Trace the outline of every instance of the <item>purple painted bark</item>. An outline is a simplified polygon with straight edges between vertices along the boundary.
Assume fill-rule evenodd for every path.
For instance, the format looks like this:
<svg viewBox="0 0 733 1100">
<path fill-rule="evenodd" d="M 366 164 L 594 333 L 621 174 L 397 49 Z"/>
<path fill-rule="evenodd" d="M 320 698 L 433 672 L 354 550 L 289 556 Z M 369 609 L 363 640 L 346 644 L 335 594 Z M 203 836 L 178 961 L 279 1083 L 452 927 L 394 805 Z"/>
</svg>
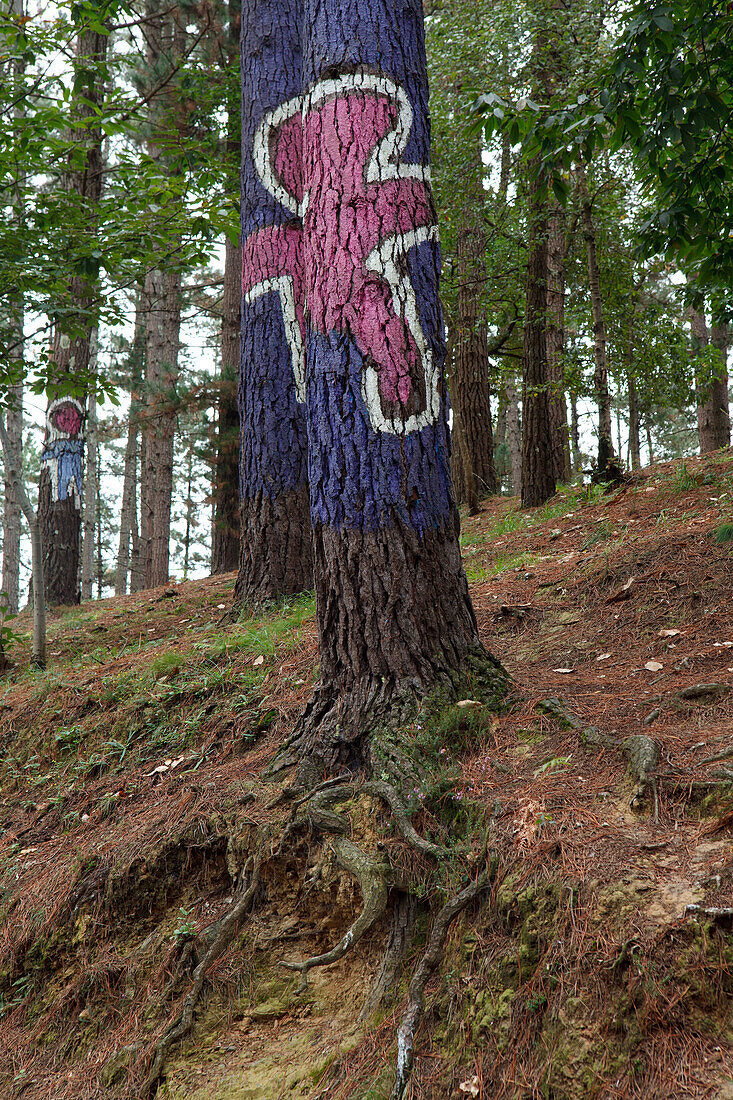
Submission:
<svg viewBox="0 0 733 1100">
<path fill-rule="evenodd" d="M 260 174 L 271 192 L 304 225 L 279 226 L 270 252 L 282 265 L 269 276 L 282 279 L 286 269 L 293 303 L 288 314 L 294 365 L 305 354 L 301 377 L 307 408 L 310 505 L 314 534 L 314 567 L 322 678 L 292 742 L 319 766 L 368 762 L 368 735 L 386 719 L 396 721 L 436 684 L 449 683 L 478 661 L 497 692 L 504 690 L 505 676 L 480 645 L 458 545 L 458 519 L 450 482 L 442 320 L 438 294 L 439 248 L 429 178 L 429 129 L 422 10 L 419 0 L 308 0 L 305 7 L 304 92 L 275 111 L 261 132 Z M 302 149 L 301 178 L 289 170 Z"/>
<path fill-rule="evenodd" d="M 312 587 L 312 543 L 308 511 L 307 454 L 305 412 L 302 223 L 297 198 L 302 185 L 302 128 L 292 104 L 300 102 L 302 7 L 297 0 L 249 0 L 243 13 L 242 62 L 242 351 L 239 398 L 240 424 L 240 482 L 242 521 L 240 563 L 235 593 L 235 606 Z"/>
</svg>

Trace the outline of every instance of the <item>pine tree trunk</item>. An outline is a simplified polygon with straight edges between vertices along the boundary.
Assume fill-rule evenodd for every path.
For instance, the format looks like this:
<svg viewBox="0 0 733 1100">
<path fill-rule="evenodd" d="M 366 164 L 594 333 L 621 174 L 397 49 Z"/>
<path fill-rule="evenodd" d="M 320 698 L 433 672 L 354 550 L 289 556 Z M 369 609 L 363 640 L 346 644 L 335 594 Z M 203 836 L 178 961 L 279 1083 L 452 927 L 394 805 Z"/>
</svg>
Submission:
<svg viewBox="0 0 733 1100">
<path fill-rule="evenodd" d="M 214 495 L 211 565 L 212 575 L 237 570 L 240 550 L 239 465 L 239 417 L 237 394 L 241 346 L 242 252 L 228 238 L 226 244 L 222 313 L 220 386 L 217 411 L 217 447 L 214 474 Z M 232 171 L 232 188 L 237 190 L 241 165 L 241 109 L 239 93 L 235 91 L 227 105 L 227 155 Z M 229 0 L 228 64 L 236 66 L 239 62 L 241 15 L 241 0 Z"/>
<path fill-rule="evenodd" d="M 571 391 L 569 397 L 570 411 L 571 415 L 570 420 L 570 435 L 571 453 L 572 473 L 575 477 L 582 472 L 583 458 L 580 447 L 579 436 L 579 427 L 577 405 L 577 395 Z"/>
<path fill-rule="evenodd" d="M 434 210 L 428 181 L 429 133 L 422 5 L 418 0 L 376 0 L 366 8 L 360 0 L 308 2 L 303 23 L 311 35 L 305 55 L 303 126 L 305 212 L 303 240 L 310 328 L 307 386 L 310 500 L 314 532 L 314 571 L 322 678 L 295 734 L 296 751 L 321 768 L 370 764 L 369 735 L 379 730 L 379 750 L 383 752 L 389 730 L 438 684 L 453 690 L 462 672 L 479 667 L 495 699 L 505 690 L 505 675 L 481 646 L 460 558 L 457 513 L 450 484 L 442 322 L 438 293 L 438 250 Z"/>
<path fill-rule="evenodd" d="M 608 371 L 604 314 L 596 247 L 596 236 L 590 199 L 584 170 L 581 165 L 577 171 L 580 190 L 582 223 L 586 245 L 589 283 L 593 321 L 594 354 L 595 360 L 594 386 L 599 418 L 598 425 L 599 446 L 597 468 L 599 473 L 604 473 L 614 457 L 611 422 L 611 403 L 608 382 Z"/>
<path fill-rule="evenodd" d="M 703 375 L 700 369 L 696 371 L 697 417 L 700 453 L 705 454 L 730 445 L 730 426 L 728 406 L 728 383 L 727 358 L 729 335 L 727 327 L 716 327 L 710 333 L 704 314 L 692 309 L 690 314 L 695 350 L 710 352 L 714 348 L 712 369 L 708 368 Z"/>
<path fill-rule="evenodd" d="M 488 369 L 488 343 L 485 319 L 480 316 L 480 299 L 484 270 L 485 237 L 482 230 L 467 224 L 458 234 L 456 246 L 458 290 L 457 325 L 453 345 L 452 365 L 449 363 L 451 402 L 462 432 L 462 444 L 454 452 L 452 467 L 457 503 L 468 502 L 471 494 L 481 497 L 498 492 L 498 483 L 494 466 L 492 421 Z"/>
<path fill-rule="evenodd" d="M 145 290 L 147 312 L 145 357 L 147 398 L 145 412 L 145 496 L 142 503 L 145 515 L 145 586 L 149 588 L 167 583 L 169 572 L 170 523 L 173 480 L 173 456 L 176 419 L 180 317 L 180 275 L 174 271 L 153 270 L 146 275 Z"/>
<path fill-rule="evenodd" d="M 214 506 L 211 571 L 213 575 L 237 570 L 240 549 L 239 478 L 239 414 L 237 402 L 237 379 L 239 375 L 241 311 L 241 250 L 227 240 L 226 247 L 222 309 L 221 356 L 221 369 L 217 408 L 217 434 L 214 476 Z"/>
<path fill-rule="evenodd" d="M 512 495 L 521 495 L 522 487 L 522 436 L 519 412 L 519 398 L 516 389 L 512 383 L 506 383 L 505 390 L 508 402 L 507 413 L 507 440 L 510 454 L 511 468 L 511 489 Z"/>
<path fill-rule="evenodd" d="M 3 524 L 2 549 L 3 553 L 2 578 L 1 590 L 6 593 L 9 611 L 14 614 L 19 608 L 21 509 L 15 494 L 14 487 L 6 471 L 4 479 Z M 22 467 L 22 403 L 23 389 L 21 384 L 8 387 L 6 418 L 7 434 L 18 468 Z M 22 343 L 19 343 L 17 349 L 22 360 Z"/>
<path fill-rule="evenodd" d="M 549 367 L 547 353 L 548 228 L 540 182 L 535 175 L 537 165 L 531 166 L 529 247 L 523 353 L 523 409 L 521 502 L 523 508 L 539 506 L 555 493 L 555 483 L 549 397 Z"/>
<path fill-rule="evenodd" d="M 312 542 L 308 506 L 305 389 L 306 334 L 302 245 L 302 123 L 298 121 L 302 98 L 300 32 L 304 13 L 297 0 L 250 0 L 242 46 L 242 221 L 243 283 L 242 352 L 239 394 L 240 440 L 241 548 L 234 607 L 312 588 Z"/>
<path fill-rule="evenodd" d="M 70 381 L 78 376 L 85 377 L 89 368 L 91 328 L 90 315 L 96 280 L 74 275 L 69 282 L 69 308 L 64 322 L 56 327 L 51 352 L 52 367 L 40 477 L 38 511 L 43 549 L 46 598 L 51 605 L 79 603 L 79 567 L 85 412 L 83 402 L 70 394 Z M 94 228 L 95 208 L 101 197 L 103 180 L 102 133 L 94 119 L 103 94 L 101 70 L 106 56 L 108 34 L 82 26 L 78 32 L 74 59 L 76 108 L 78 115 L 89 122 L 75 134 L 85 150 L 83 167 L 69 167 L 65 185 L 88 207 L 90 234 Z"/>
<path fill-rule="evenodd" d="M 95 396 L 91 395 L 88 401 L 87 414 L 87 466 L 84 487 L 84 507 L 82 553 L 81 598 L 86 601 L 92 598 L 92 590 L 94 567 L 94 554 L 96 523 L 96 510 L 98 467 L 98 449 L 96 403 Z"/>
<path fill-rule="evenodd" d="M 18 470 L 22 470 L 23 372 L 24 340 L 24 304 L 22 296 L 9 296 L 11 321 L 15 338 L 8 353 L 10 361 L 5 424 L 9 444 Z M 6 470 L 4 481 L 2 544 L 3 563 L 0 590 L 6 594 L 9 613 L 15 614 L 19 609 L 20 583 L 20 558 L 21 508 Z M 13 224 L 21 226 L 24 218 L 23 199 L 16 178 L 11 197 Z M 14 136 L 18 135 L 23 125 L 22 97 L 18 95 L 19 104 L 12 111 Z M 12 80 L 19 85 L 25 69 L 25 60 L 18 57 L 13 64 Z M 24 16 L 24 0 L 12 0 L 12 16 L 22 22 Z M 17 370 L 17 380 L 12 379 Z"/>
<path fill-rule="evenodd" d="M 129 359 L 130 375 L 130 404 L 124 462 L 122 503 L 115 582 L 115 595 L 124 595 L 127 590 L 127 576 L 130 571 L 130 591 L 136 591 L 142 585 L 135 586 L 139 552 L 137 532 L 137 511 L 138 433 L 140 409 L 140 393 L 145 343 L 145 328 L 141 296 L 138 294 L 134 336 Z M 133 556 L 137 548 L 137 560 L 133 563 Z"/>
<path fill-rule="evenodd" d="M 570 480 L 570 450 L 564 384 L 565 331 L 564 312 L 566 251 L 564 212 L 556 207 L 552 207 L 548 221 L 547 324 L 546 341 L 549 380 L 551 384 L 549 406 L 553 470 L 555 481 L 565 483 Z"/>
</svg>

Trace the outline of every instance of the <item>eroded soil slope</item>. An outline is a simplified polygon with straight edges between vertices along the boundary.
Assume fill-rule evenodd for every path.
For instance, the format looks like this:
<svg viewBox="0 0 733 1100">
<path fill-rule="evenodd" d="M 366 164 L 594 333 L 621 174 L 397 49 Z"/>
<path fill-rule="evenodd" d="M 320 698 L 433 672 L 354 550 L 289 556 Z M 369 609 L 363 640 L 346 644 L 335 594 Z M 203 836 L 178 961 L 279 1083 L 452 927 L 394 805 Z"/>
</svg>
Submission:
<svg viewBox="0 0 733 1100">
<path fill-rule="evenodd" d="M 337 963 L 309 971 L 306 991 L 284 966 L 330 950 L 363 907 L 358 883 L 336 860 L 333 838 L 279 797 L 282 785 L 265 780 L 265 770 L 308 696 L 318 670 L 312 600 L 307 596 L 230 625 L 225 623 L 234 577 L 192 582 L 72 609 L 51 619 L 49 671 L 31 675 L 27 637 L 12 652 L 17 667 L 0 683 L 0 904 L 0 1096 L 61 1100 L 143 1096 L 156 1044 L 181 1011 L 202 957 L 260 866 L 250 908 L 208 970 L 189 1033 L 169 1050 L 157 1095 L 196 1100 L 389 1097 L 407 991 L 441 903 L 490 865 L 490 884 L 450 928 L 442 964 L 430 980 L 408 1096 L 519 1098 L 732 1097 L 733 1083 L 733 540 L 733 453 L 655 467 L 616 491 L 565 490 L 543 509 L 520 514 L 512 500 L 491 501 L 464 526 L 463 549 L 483 639 L 516 680 L 515 698 L 499 716 L 471 698 L 441 708 L 434 700 L 404 733 L 404 744 L 419 757 L 408 807 L 417 831 L 447 851 L 438 861 L 412 850 L 381 799 L 360 789 L 341 807 L 354 845 L 390 868 L 388 908 L 362 940 Z M 392 968 L 379 974 L 387 944 Z"/>
</svg>

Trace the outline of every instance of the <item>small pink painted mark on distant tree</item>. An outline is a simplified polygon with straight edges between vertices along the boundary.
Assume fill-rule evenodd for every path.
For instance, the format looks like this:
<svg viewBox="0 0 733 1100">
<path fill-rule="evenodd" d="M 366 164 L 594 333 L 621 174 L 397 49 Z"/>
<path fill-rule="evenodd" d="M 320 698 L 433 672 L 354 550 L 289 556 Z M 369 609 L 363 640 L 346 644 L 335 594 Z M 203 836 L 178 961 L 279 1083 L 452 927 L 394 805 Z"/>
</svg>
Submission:
<svg viewBox="0 0 733 1100">
<path fill-rule="evenodd" d="M 411 432 L 435 420 L 439 414 L 438 373 L 420 323 L 415 292 L 408 274 L 406 256 L 409 250 L 437 236 L 426 167 L 401 162 L 412 125 L 412 109 L 405 92 L 386 77 L 357 72 L 318 83 L 305 95 L 276 108 L 266 116 L 254 140 L 253 158 L 262 182 L 277 201 L 303 220 L 307 243 L 303 281 L 298 226 L 269 226 L 250 235 L 243 248 L 243 291 L 247 302 L 269 291 L 279 292 L 297 385 L 304 376 L 304 297 L 307 289 L 311 325 L 323 334 L 333 331 L 353 336 L 366 361 L 362 391 L 375 431 Z"/>
<path fill-rule="evenodd" d="M 74 436 L 78 435 L 81 429 L 83 421 L 83 415 L 76 403 L 70 401 L 66 401 L 61 403 L 57 404 L 50 417 L 55 428 L 59 431 L 69 436 Z"/>
</svg>

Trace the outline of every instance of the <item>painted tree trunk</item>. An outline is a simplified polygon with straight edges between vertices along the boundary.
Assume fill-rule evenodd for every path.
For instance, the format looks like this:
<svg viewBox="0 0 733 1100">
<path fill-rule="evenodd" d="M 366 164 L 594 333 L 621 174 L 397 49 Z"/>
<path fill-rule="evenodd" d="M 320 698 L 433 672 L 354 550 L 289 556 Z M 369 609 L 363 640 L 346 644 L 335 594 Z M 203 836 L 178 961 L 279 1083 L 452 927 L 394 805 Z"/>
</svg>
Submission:
<svg viewBox="0 0 733 1100">
<path fill-rule="evenodd" d="M 289 162 L 270 132 L 264 170 L 287 209 L 303 214 L 304 296 L 308 309 L 306 386 L 311 514 L 314 532 L 314 568 L 322 679 L 304 714 L 294 742 L 318 768 L 369 764 L 369 734 L 399 720 L 436 683 L 452 685 L 463 669 L 478 661 L 497 695 L 504 691 L 505 675 L 480 645 L 459 549 L 457 512 L 450 482 L 442 317 L 438 294 L 438 241 L 429 180 L 429 131 L 422 6 L 419 0 L 376 0 L 368 6 L 358 0 L 309 0 L 305 9 L 304 96 L 284 106 L 276 117 L 281 132 L 291 134 L 291 148 L 304 147 L 302 186 L 287 170 Z"/>
<path fill-rule="evenodd" d="M 45 592 L 50 605 L 79 603 L 79 567 L 85 410 L 83 401 L 71 393 L 88 377 L 92 326 L 91 309 L 96 280 L 85 273 L 72 275 L 69 281 L 67 311 L 55 326 L 51 355 L 52 365 L 39 485 L 38 512 L 44 556 Z M 96 246 L 93 234 L 96 206 L 101 197 L 103 180 L 102 135 L 95 116 L 103 94 L 101 70 L 106 56 L 108 35 L 83 24 L 78 31 L 74 58 L 76 114 L 87 123 L 75 133 L 83 151 L 83 165 L 69 168 L 65 185 L 89 212 L 89 247 Z M 80 20 L 86 18 L 80 8 Z"/>
<path fill-rule="evenodd" d="M 553 471 L 556 482 L 568 483 L 570 476 L 570 451 L 564 381 L 565 337 L 565 322 L 564 318 L 566 250 L 564 211 L 552 206 L 548 220 L 547 320 L 546 343 L 550 389 L 549 407 Z"/>
<path fill-rule="evenodd" d="M 296 593 L 312 587 L 312 544 L 308 503 L 305 403 L 305 314 L 302 234 L 302 89 L 301 34 L 304 10 L 298 0 L 250 0 L 243 13 L 242 62 L 242 351 L 239 394 L 240 446 L 241 549 L 234 606 Z"/>
<path fill-rule="evenodd" d="M 539 506 L 556 492 L 550 415 L 549 378 L 547 343 L 548 226 L 535 164 L 532 170 L 530 205 L 529 252 L 528 258 L 523 354 L 523 413 L 521 502 L 523 508 Z"/>
<path fill-rule="evenodd" d="M 221 367 L 217 405 L 216 456 L 214 474 L 214 505 L 211 572 L 215 574 L 227 573 L 237 569 L 240 549 L 239 478 L 239 414 L 237 400 L 237 384 L 241 347 L 240 333 L 241 321 L 241 250 L 227 239 L 226 246 L 222 311 L 221 352 Z"/>
<path fill-rule="evenodd" d="M 611 401 L 609 392 L 605 321 L 596 246 L 596 235 L 587 183 L 583 167 L 577 169 L 580 188 L 582 225 L 586 246 L 589 284 L 593 322 L 593 335 L 595 364 L 594 379 L 595 396 L 598 408 L 598 472 L 603 473 L 608 469 L 609 463 L 614 457 L 611 422 Z"/>
<path fill-rule="evenodd" d="M 498 483 L 494 464 L 492 422 L 489 385 L 488 339 L 485 319 L 479 315 L 481 280 L 484 269 L 485 236 L 480 229 L 467 226 L 458 233 L 457 244 L 458 300 L 457 321 L 450 372 L 451 404 L 459 423 L 464 445 L 454 449 L 452 468 L 456 498 L 459 503 L 468 502 L 471 491 L 480 497 L 498 492 Z"/>
</svg>

